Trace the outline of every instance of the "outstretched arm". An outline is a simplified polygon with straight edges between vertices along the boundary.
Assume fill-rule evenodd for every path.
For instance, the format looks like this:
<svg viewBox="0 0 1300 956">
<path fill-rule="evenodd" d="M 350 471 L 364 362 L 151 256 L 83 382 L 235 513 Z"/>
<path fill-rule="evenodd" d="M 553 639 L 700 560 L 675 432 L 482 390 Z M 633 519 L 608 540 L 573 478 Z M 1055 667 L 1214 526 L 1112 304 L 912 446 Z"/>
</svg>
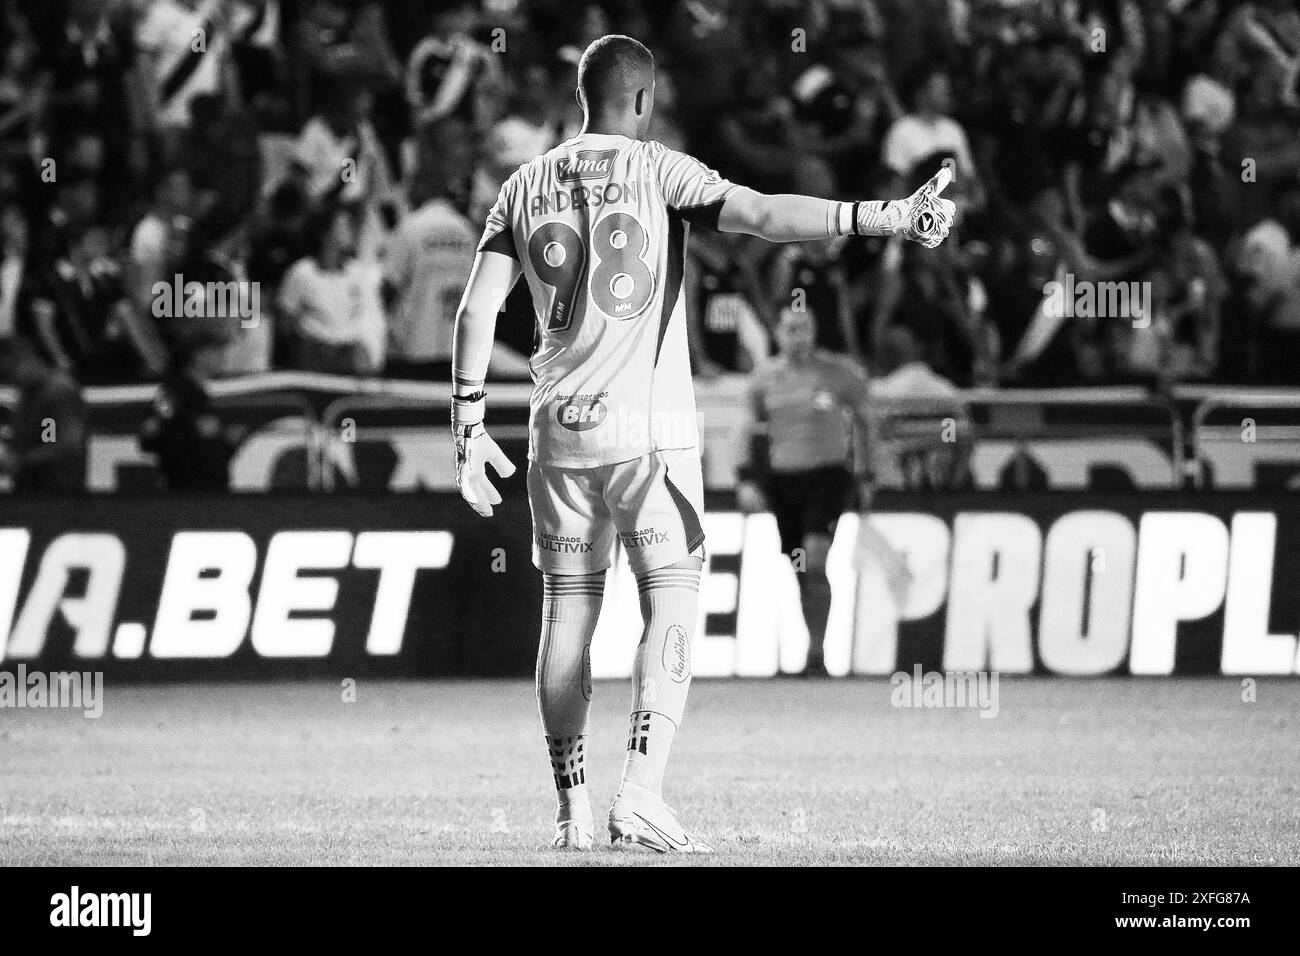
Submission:
<svg viewBox="0 0 1300 956">
<path fill-rule="evenodd" d="M 845 235 L 901 235 L 931 248 L 942 242 L 952 224 L 955 208 L 951 201 L 939 197 L 951 179 L 951 171 L 945 167 L 909 198 L 898 200 L 881 200 L 847 203 L 791 194 L 766 195 L 744 187 L 733 189 L 725 199 L 718 217 L 718 230 L 725 232 L 750 234 L 775 242 L 806 241 Z"/>
<path fill-rule="evenodd" d="M 486 465 L 490 463 L 501 478 L 514 474 L 514 466 L 484 429 L 486 372 L 492 355 L 497 315 L 522 271 L 517 259 L 501 253 L 481 250 L 477 255 L 456 316 L 453 346 L 452 429 L 456 455 L 458 487 L 466 501 L 481 515 L 489 518 L 502 499 L 487 477 Z"/>
</svg>

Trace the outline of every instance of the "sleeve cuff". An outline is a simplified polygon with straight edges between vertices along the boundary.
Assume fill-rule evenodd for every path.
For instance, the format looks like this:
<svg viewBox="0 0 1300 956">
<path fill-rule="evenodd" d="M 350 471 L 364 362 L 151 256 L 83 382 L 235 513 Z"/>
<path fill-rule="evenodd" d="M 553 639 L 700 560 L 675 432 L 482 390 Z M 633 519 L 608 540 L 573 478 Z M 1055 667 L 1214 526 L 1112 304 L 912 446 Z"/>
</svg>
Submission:
<svg viewBox="0 0 1300 956">
<path fill-rule="evenodd" d="M 508 256 L 516 261 L 520 260 L 515 244 L 513 236 L 509 230 L 503 230 L 487 238 L 480 243 L 478 252 L 493 252 Z"/>
</svg>

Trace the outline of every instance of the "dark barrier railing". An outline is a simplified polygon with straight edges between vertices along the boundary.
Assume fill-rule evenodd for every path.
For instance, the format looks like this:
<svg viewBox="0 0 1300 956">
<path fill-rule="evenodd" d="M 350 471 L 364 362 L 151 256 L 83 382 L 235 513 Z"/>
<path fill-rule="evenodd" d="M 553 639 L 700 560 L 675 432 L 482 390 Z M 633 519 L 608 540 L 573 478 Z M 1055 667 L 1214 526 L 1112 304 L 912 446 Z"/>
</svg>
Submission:
<svg viewBox="0 0 1300 956">
<path fill-rule="evenodd" d="M 1293 487 L 1300 472 L 1300 390 L 1184 386 L 1163 397 L 1138 387 L 962 391 L 948 399 L 879 399 L 883 435 L 896 452 L 897 471 L 883 477 L 886 488 L 966 487 L 1023 491 L 1053 488 L 1108 490 L 1199 488 Z M 455 480 L 446 428 L 448 385 L 277 371 L 254 377 L 213 381 L 208 387 L 228 423 L 246 432 L 231 463 L 231 486 L 236 490 L 450 490 Z M 138 428 L 152 409 L 154 385 L 85 388 L 91 434 L 87 458 L 87 487 L 93 492 L 136 491 L 158 486 L 157 465 L 139 446 Z M 744 414 L 745 380 L 737 375 L 696 383 L 706 486 L 727 491 L 734 483 L 737 426 Z M 495 434 L 517 464 L 525 458 L 529 384 L 509 383 L 491 386 L 490 414 Z M 6 427 L 16 396 L 12 388 L 0 388 L 0 428 Z"/>
<path fill-rule="evenodd" d="M 1191 416 L 1193 442 L 1191 474 L 1193 486 L 1197 488 L 1291 490 L 1298 488 L 1295 463 L 1300 460 L 1300 391 L 1265 388 L 1239 388 L 1228 391 L 1195 391 L 1188 394 L 1197 401 Z"/>
</svg>

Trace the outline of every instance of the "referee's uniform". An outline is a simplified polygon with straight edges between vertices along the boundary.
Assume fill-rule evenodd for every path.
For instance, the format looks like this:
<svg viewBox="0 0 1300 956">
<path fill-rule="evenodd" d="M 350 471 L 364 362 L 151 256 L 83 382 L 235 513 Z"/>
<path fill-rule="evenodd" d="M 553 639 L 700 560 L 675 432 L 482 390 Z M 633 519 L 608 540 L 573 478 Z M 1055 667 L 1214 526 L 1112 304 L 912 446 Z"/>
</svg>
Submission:
<svg viewBox="0 0 1300 956">
<path fill-rule="evenodd" d="M 815 348 L 804 362 L 793 362 L 784 355 L 771 360 L 755 371 L 750 384 L 750 404 L 755 419 L 767 425 L 768 446 L 766 467 L 752 465 L 742 477 L 755 481 L 763 490 L 778 523 L 782 550 L 788 554 L 803 546 L 806 535 L 831 535 L 842 512 L 853 506 L 858 480 L 870 477 L 864 469 L 855 479 L 850 416 L 866 406 L 868 391 L 867 377 L 850 358 Z"/>
<path fill-rule="evenodd" d="M 812 328 L 798 329 L 798 320 L 786 315 L 778 332 L 786 332 L 782 355 L 756 370 L 750 385 L 751 414 L 758 426 L 754 439 L 766 432 L 767 454 L 752 455 L 741 471 L 741 480 L 758 486 L 777 521 L 783 551 L 790 556 L 795 566 L 810 642 L 805 676 L 825 676 L 824 643 L 831 598 L 825 563 L 840 514 L 857 503 L 857 488 L 873 479 L 869 469 L 859 466 L 855 476 L 851 421 L 863 431 L 863 444 L 870 444 L 871 420 L 867 406 L 868 386 L 865 374 L 847 357 L 810 347 Z"/>
</svg>

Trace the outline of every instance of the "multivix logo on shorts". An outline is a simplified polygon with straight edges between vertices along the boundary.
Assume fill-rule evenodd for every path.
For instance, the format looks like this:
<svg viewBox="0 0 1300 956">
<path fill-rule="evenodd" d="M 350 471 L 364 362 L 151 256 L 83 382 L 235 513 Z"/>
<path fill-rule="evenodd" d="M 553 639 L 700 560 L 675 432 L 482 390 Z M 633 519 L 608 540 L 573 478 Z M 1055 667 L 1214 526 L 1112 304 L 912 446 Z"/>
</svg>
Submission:
<svg viewBox="0 0 1300 956">
<path fill-rule="evenodd" d="M 559 159 L 556 167 L 559 179 L 565 182 L 572 182 L 607 178 L 612 170 L 612 165 L 619 152 L 616 148 L 602 150 L 579 150 L 575 154 Z"/>
</svg>

